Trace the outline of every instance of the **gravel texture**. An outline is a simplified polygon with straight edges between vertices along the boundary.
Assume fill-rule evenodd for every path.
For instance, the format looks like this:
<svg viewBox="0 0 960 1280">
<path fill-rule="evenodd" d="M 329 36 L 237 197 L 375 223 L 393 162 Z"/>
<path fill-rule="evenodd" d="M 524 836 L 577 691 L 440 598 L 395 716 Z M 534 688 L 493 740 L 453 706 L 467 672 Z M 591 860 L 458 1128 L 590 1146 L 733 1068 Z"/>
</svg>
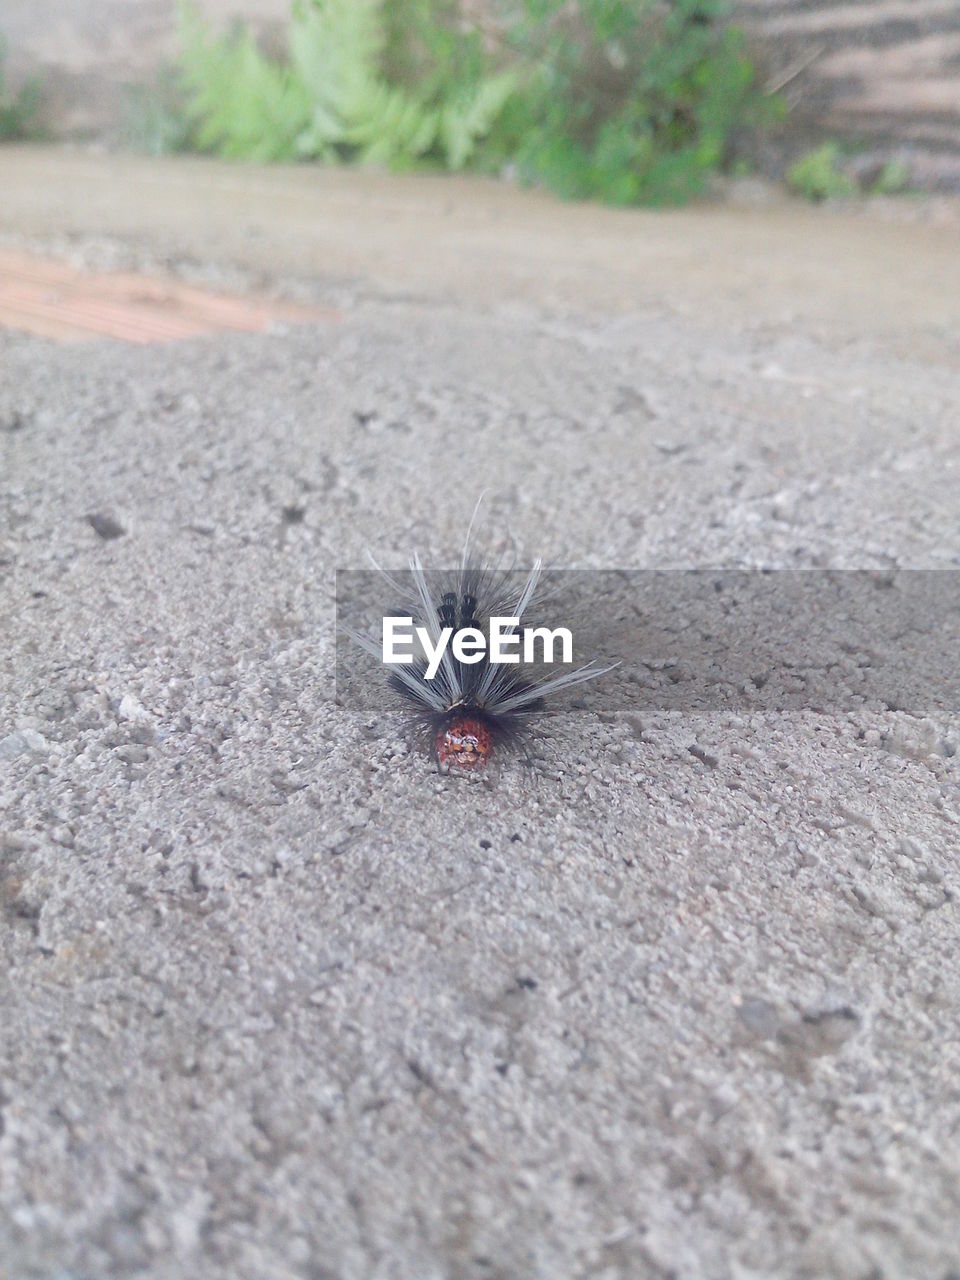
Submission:
<svg viewBox="0 0 960 1280">
<path fill-rule="evenodd" d="M 520 1280 L 822 1280 L 947 1280 L 960 1270 L 958 839 L 960 834 L 956 711 L 855 698 L 855 663 L 833 675 L 836 701 L 663 704 L 654 675 L 672 660 L 668 639 L 628 659 L 602 702 L 562 716 L 547 764 L 532 774 L 508 760 L 484 784 L 442 777 L 399 734 L 389 708 L 363 714 L 337 702 L 334 678 L 334 569 L 420 551 L 436 563 L 455 554 L 478 491 L 527 552 L 577 567 L 957 567 L 960 391 L 954 366 L 863 342 L 829 343 L 791 327 L 699 326 L 663 307 L 590 317 L 569 309 L 356 299 L 337 325 L 144 349 L 0 337 L 3 518 L 0 681 L 0 1274 L 13 1280 Z M 801 633 L 783 664 L 803 660 Z M 838 644 L 855 623 L 836 616 Z"/>
</svg>

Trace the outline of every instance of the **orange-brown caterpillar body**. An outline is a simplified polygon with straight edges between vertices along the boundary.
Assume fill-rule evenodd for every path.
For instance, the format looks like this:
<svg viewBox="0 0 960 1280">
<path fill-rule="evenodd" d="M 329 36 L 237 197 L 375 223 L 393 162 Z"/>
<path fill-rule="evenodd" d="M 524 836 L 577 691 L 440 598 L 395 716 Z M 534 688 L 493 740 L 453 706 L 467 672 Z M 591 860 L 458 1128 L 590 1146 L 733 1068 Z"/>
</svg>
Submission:
<svg viewBox="0 0 960 1280">
<path fill-rule="evenodd" d="M 437 733 L 435 740 L 435 752 L 438 765 L 444 773 L 452 768 L 467 771 L 479 770 L 485 767 L 492 751 L 492 735 L 488 726 L 475 715 L 468 713 L 455 713 Z"/>
</svg>

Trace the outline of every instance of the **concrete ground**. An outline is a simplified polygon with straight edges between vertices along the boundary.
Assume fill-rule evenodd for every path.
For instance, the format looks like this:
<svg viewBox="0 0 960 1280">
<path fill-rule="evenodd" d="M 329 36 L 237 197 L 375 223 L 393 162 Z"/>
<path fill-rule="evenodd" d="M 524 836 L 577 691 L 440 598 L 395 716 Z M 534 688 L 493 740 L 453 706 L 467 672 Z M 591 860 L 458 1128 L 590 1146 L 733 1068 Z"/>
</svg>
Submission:
<svg viewBox="0 0 960 1280">
<path fill-rule="evenodd" d="M 546 762 L 534 775 L 507 759 L 486 784 L 441 777 L 400 734 L 388 704 L 362 714 L 338 702 L 334 682 L 334 570 L 365 559 L 451 558 L 480 489 L 526 552 L 577 567 L 953 568 L 960 562 L 957 324 L 960 302 L 955 210 L 816 212 L 779 205 L 643 215 L 561 205 L 494 185 L 109 158 L 30 150 L 0 152 L 0 240 L 94 263 L 157 270 L 337 305 L 340 323 L 147 347 L 0 335 L 2 485 L 0 707 L 0 1275 L 17 1280 L 518 1280 L 822 1280 L 946 1280 L 960 1273 L 958 723 L 945 683 L 956 664 L 956 612 L 934 610 L 933 660 L 913 657 L 913 641 L 881 655 L 894 682 L 934 667 L 908 697 L 862 695 L 857 672 L 877 661 L 849 612 L 810 609 L 843 657 L 828 667 L 799 629 L 733 699 L 668 697 L 699 644 L 632 610 L 635 577 L 608 604 L 630 646 L 609 687 L 556 719 Z M 703 634 L 720 670 L 742 666 L 750 633 Z M 826 695 L 780 699 L 800 670 Z M 902 635 L 927 644 L 932 625 L 921 609 Z"/>
</svg>

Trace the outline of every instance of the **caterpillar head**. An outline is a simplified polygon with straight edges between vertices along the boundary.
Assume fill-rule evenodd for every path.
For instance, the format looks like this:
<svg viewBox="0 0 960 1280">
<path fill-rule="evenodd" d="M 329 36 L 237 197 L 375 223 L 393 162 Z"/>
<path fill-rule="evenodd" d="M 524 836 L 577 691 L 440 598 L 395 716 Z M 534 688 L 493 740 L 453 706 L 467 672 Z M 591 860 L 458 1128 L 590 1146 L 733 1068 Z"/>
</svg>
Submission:
<svg viewBox="0 0 960 1280">
<path fill-rule="evenodd" d="M 443 773 L 452 769 L 470 772 L 481 770 L 486 766 L 492 747 L 492 739 L 489 727 L 474 714 L 467 712 L 455 712 L 438 731 L 435 740 L 435 752 L 438 765 Z"/>
</svg>

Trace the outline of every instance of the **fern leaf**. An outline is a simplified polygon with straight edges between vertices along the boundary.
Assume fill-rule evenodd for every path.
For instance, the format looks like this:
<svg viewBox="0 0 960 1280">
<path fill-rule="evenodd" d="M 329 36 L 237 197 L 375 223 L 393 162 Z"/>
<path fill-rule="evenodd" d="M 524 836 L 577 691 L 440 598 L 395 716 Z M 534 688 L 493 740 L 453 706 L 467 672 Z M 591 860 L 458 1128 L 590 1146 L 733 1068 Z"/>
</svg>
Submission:
<svg viewBox="0 0 960 1280">
<path fill-rule="evenodd" d="M 227 157 L 268 161 L 295 157 L 297 153 L 297 140 L 310 120 L 310 102 L 297 78 L 288 69 L 271 63 L 260 52 L 249 32 L 234 40 L 213 38 L 193 12 L 184 5 L 180 10 L 183 78 L 190 97 L 187 112 L 197 123 L 197 141 L 201 147 L 218 150 Z"/>
<path fill-rule="evenodd" d="M 358 97 L 352 105 L 352 116 L 348 125 L 348 138 L 359 150 L 361 162 L 398 168 L 408 166 L 427 153 L 436 138 L 439 121 L 438 113 L 427 108 L 403 90 L 391 88 L 384 83 L 372 82 L 363 97 Z"/>
<path fill-rule="evenodd" d="M 376 83 L 378 63 L 383 49 L 383 29 L 380 17 L 380 0 L 303 0 L 295 9 L 290 32 L 290 52 L 293 71 L 311 103 L 311 121 L 301 141 L 301 146 L 312 145 L 312 153 L 331 159 L 335 148 L 349 141 L 349 122 Z"/>
<path fill-rule="evenodd" d="M 508 72 L 481 80 L 472 95 L 444 107 L 441 112 L 440 132 L 447 163 L 451 169 L 459 170 L 470 160 L 480 140 L 486 137 L 517 86 L 516 77 Z"/>
</svg>

